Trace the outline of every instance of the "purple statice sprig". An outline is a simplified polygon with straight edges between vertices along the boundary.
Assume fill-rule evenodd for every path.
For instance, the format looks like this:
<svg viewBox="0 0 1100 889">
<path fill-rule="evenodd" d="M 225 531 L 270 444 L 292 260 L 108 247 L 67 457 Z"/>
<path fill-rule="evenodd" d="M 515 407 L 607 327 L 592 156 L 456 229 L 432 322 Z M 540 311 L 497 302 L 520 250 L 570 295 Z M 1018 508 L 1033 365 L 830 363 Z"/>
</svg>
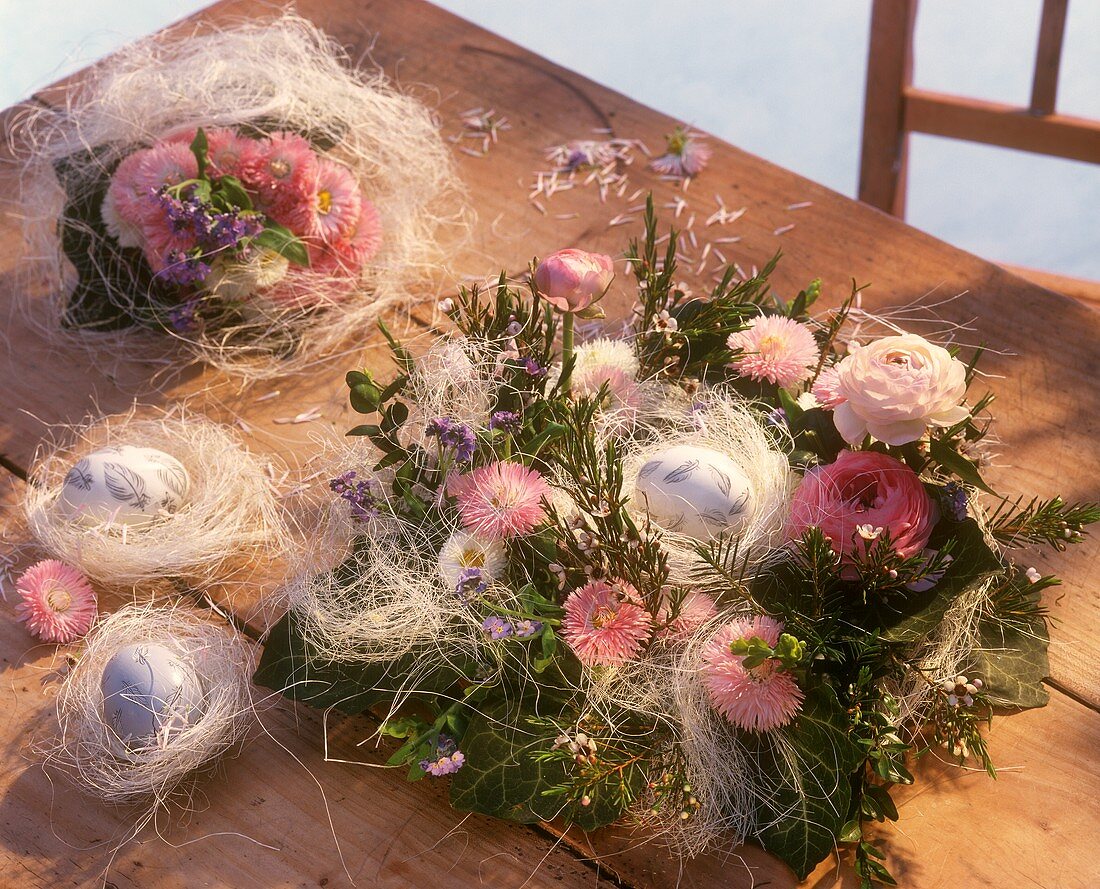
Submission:
<svg viewBox="0 0 1100 889">
<path fill-rule="evenodd" d="M 955 522 L 963 522 L 968 516 L 968 508 L 969 498 L 966 489 L 957 482 L 950 481 L 940 491 L 942 503 L 946 511 Z"/>
<path fill-rule="evenodd" d="M 467 426 L 457 422 L 448 417 L 436 417 L 428 422 L 425 433 L 429 437 L 438 438 L 441 446 L 452 451 L 456 460 L 461 463 L 469 462 L 473 456 L 477 445 L 475 433 Z"/>
<path fill-rule="evenodd" d="M 173 250 L 167 254 L 165 267 L 158 272 L 155 277 L 163 281 L 181 287 L 185 287 L 202 282 L 211 271 L 211 265 L 204 261 L 201 249 L 197 248 L 189 251 Z"/>
<path fill-rule="evenodd" d="M 349 503 L 352 518 L 361 521 L 376 517 L 379 511 L 376 498 L 371 492 L 371 480 L 356 480 L 357 472 L 350 470 L 331 480 L 329 484 L 331 491 Z"/>
<path fill-rule="evenodd" d="M 167 314 L 168 323 L 171 329 L 178 333 L 188 333 L 197 329 L 200 324 L 199 310 L 202 300 L 196 299 L 189 299 L 168 309 Z"/>
<path fill-rule="evenodd" d="M 518 412 L 503 410 L 498 410 L 491 414 L 489 424 L 489 429 L 493 431 L 498 430 L 510 434 L 514 434 L 520 431 L 522 427 L 522 417 Z"/>
</svg>

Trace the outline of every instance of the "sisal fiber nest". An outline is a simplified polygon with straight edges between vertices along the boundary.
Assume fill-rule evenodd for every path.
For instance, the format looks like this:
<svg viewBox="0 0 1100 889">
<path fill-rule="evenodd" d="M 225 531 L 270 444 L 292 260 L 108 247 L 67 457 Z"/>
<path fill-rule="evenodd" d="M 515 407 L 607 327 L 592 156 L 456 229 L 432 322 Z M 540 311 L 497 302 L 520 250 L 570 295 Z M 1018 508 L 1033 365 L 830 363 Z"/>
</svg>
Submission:
<svg viewBox="0 0 1100 889">
<path fill-rule="evenodd" d="M 279 506 L 263 464 L 247 450 L 233 431 L 177 405 L 167 409 L 131 409 L 128 413 L 92 419 L 80 425 L 63 428 L 38 448 L 22 503 L 27 528 L 37 543 L 52 556 L 74 566 L 99 584 L 116 589 L 166 585 L 170 591 L 182 584 L 201 590 L 226 579 L 238 568 L 264 564 L 285 550 L 286 533 Z M 66 476 L 81 457 L 101 448 L 122 445 L 156 448 L 173 456 L 184 466 L 191 478 L 189 498 L 178 511 L 138 528 L 104 522 L 90 527 L 70 520 L 60 499 Z"/>
<path fill-rule="evenodd" d="M 426 281 L 436 276 L 451 246 L 463 236 L 470 222 L 452 156 L 428 107 L 395 89 L 379 71 L 358 71 L 338 44 L 300 16 L 285 14 L 220 30 L 208 24 L 186 25 L 137 43 L 111 57 L 65 95 L 63 108 L 24 108 L 14 140 L 23 156 L 19 213 L 25 220 L 24 304 L 30 321 L 54 342 L 79 341 L 101 358 L 148 359 L 174 354 L 172 337 L 196 358 L 250 380 L 291 372 L 328 356 L 364 331 L 382 311 L 411 303 Z M 165 310 L 147 266 L 108 234 L 100 211 L 109 177 L 123 158 L 156 142 L 201 128 L 231 128 L 251 139 L 286 131 L 307 137 L 316 152 L 351 171 L 365 199 L 377 209 L 382 233 L 378 251 L 352 279 L 303 270 L 295 299 L 266 299 L 261 287 L 225 320 L 184 333 L 164 324 Z"/>
<path fill-rule="evenodd" d="M 250 680 L 254 666 L 253 648 L 230 628 L 190 608 L 179 606 L 141 606 L 128 605 L 101 621 L 86 638 L 86 648 L 60 688 L 57 701 L 58 735 L 38 745 L 46 765 L 61 768 L 85 792 L 112 803 L 152 803 L 154 808 L 168 803 L 190 778 L 244 740 L 251 724 L 253 709 Z M 126 758 L 116 754 L 117 736 L 103 717 L 101 680 L 105 666 L 122 646 L 143 642 L 163 644 L 192 666 L 202 686 L 201 717 L 169 738 L 166 743 L 132 750 Z"/>
</svg>

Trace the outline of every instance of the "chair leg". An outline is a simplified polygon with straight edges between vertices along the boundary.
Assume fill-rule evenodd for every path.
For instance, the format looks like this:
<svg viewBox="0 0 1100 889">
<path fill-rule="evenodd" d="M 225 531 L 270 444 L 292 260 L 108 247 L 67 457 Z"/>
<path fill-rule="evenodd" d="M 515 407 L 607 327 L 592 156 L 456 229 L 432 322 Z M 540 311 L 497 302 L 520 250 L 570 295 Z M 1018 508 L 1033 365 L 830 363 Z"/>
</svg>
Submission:
<svg viewBox="0 0 1100 889">
<path fill-rule="evenodd" d="M 904 218 L 908 144 L 908 134 L 904 126 L 905 108 L 905 91 L 912 81 L 913 55 L 912 49 L 917 0 L 874 0 L 872 9 L 860 168 L 858 199 L 899 217 Z"/>
</svg>

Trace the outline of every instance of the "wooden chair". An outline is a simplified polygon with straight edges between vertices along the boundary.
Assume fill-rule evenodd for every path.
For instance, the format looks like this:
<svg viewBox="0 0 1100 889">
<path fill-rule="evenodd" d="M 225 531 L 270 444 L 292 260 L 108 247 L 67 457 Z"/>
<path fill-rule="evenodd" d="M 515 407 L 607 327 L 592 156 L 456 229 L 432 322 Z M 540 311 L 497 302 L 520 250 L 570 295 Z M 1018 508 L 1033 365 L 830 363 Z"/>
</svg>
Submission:
<svg viewBox="0 0 1100 889">
<path fill-rule="evenodd" d="M 1043 2 L 1030 105 L 1023 107 L 923 90 L 912 85 L 914 28 L 918 0 L 873 0 L 861 156 L 858 199 L 904 219 L 909 132 L 918 132 L 1100 164 L 1100 121 L 1056 113 L 1055 106 L 1068 0 L 1047 0 Z M 1014 271 L 1046 287 L 1089 299 L 1100 300 L 1100 284 L 1012 267 Z"/>
</svg>

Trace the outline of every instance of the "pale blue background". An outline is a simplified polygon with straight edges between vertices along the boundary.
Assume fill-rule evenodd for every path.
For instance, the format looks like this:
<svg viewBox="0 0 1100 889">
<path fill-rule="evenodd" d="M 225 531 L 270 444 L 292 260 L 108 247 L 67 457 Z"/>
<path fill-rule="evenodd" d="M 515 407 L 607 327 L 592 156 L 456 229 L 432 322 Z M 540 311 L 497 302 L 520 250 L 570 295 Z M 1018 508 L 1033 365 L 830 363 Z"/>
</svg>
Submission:
<svg viewBox="0 0 1100 889">
<path fill-rule="evenodd" d="M 441 0 L 440 5 L 611 87 L 766 158 L 851 195 L 856 188 L 870 1 L 858 0 Z M 1100 167 L 918 135 L 911 150 L 908 222 L 991 259 L 1100 279 Z M 199 0 L 0 0 L 0 60 L 6 73 L 0 85 L 0 107 L 134 39 L 207 5 Z M 1007 102 L 1027 103 L 1041 0 L 922 0 L 916 40 L 916 79 L 920 86 Z M 1064 112 L 1100 118 L 1100 0 L 1071 0 L 1058 107 Z"/>
</svg>

